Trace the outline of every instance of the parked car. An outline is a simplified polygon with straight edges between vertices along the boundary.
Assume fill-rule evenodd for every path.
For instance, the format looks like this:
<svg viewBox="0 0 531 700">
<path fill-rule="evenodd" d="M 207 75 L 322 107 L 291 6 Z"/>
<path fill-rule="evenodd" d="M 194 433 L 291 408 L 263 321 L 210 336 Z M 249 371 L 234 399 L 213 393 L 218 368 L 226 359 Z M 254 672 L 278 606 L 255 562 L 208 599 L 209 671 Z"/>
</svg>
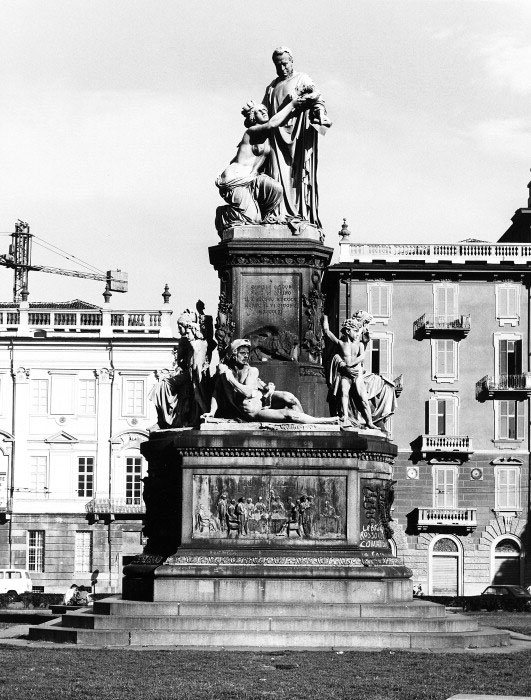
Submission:
<svg viewBox="0 0 531 700">
<path fill-rule="evenodd" d="M 0 569 L 0 594 L 7 594 L 10 599 L 13 600 L 19 595 L 25 592 L 32 592 L 32 581 L 28 571 L 11 568 L 7 569 Z"/>
<path fill-rule="evenodd" d="M 484 590 L 480 595 L 480 599 L 482 606 L 487 608 L 487 610 L 492 610 L 501 608 L 506 609 L 531 610 L 531 594 L 527 592 L 525 588 L 515 585 L 491 585 Z"/>
</svg>

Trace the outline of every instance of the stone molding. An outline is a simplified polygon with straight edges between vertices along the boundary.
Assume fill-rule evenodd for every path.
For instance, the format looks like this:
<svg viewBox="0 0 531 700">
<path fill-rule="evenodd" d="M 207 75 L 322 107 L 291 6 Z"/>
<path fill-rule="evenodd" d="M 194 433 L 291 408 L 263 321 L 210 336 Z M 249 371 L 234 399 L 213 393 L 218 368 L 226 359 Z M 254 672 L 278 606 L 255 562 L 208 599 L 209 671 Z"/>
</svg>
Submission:
<svg viewBox="0 0 531 700">
<path fill-rule="evenodd" d="M 205 446 L 195 447 L 181 447 L 175 446 L 175 453 L 182 457 L 226 457 L 233 458 L 237 457 L 306 458 L 320 459 L 321 458 L 354 459 L 365 461 L 377 461 L 389 464 L 394 464 L 394 457 L 386 454 L 369 452 L 359 452 L 350 450 L 336 449 L 331 450 L 323 449 L 288 448 L 255 448 L 242 446 L 238 447 L 209 447 Z"/>
<path fill-rule="evenodd" d="M 395 558 L 390 556 L 377 557 L 368 564 L 369 560 L 361 557 L 316 557 L 294 556 L 285 557 L 251 556 L 208 556 L 190 555 L 188 556 L 171 556 L 165 561 L 166 565 L 176 566 L 203 565 L 212 565 L 217 566 L 226 565 L 247 566 L 251 565 L 266 566 L 311 566 L 356 567 L 372 565 L 378 566 L 383 564 L 392 565 L 399 565 L 399 561 Z"/>
<path fill-rule="evenodd" d="M 246 254 L 234 253 L 226 256 L 223 261 L 223 267 L 250 266 L 262 266 L 285 267 L 302 266 L 323 269 L 327 266 L 327 256 L 323 256 L 312 254 L 286 255 L 280 254 L 276 255 L 251 253 Z"/>
</svg>

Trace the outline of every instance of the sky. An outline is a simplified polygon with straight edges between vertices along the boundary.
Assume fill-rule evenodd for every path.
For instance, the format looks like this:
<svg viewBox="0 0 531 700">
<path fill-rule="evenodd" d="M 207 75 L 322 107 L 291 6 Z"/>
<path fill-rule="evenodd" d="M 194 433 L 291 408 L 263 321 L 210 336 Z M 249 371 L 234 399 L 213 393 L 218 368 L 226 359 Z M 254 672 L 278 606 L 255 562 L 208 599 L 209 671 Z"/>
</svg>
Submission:
<svg viewBox="0 0 531 700">
<path fill-rule="evenodd" d="M 319 180 L 320 214 L 328 245 L 337 249 L 341 221 L 346 217 L 354 242 L 458 241 L 469 237 L 496 241 L 508 227 L 514 210 L 527 205 L 531 160 L 531 3 L 527 0 L 299 0 L 193 0 L 2 0 L 0 7 L 0 233 L 0 253 L 6 253 L 17 218 L 28 222 L 34 235 L 33 263 L 73 269 L 76 262 L 50 254 L 42 240 L 103 271 L 119 268 L 129 273 L 129 293 L 111 297 L 115 309 L 158 309 L 165 283 L 169 285 L 174 316 L 201 298 L 215 316 L 219 288 L 216 274 L 208 261 L 208 247 L 218 243 L 213 217 L 221 200 L 213 181 L 232 159 L 244 129 L 240 109 L 250 99 L 261 100 L 266 86 L 275 76 L 270 53 L 281 44 L 293 51 L 295 69 L 310 74 L 324 98 L 333 126 L 319 143 Z M 30 301 L 57 301 L 78 298 L 101 305 L 104 283 L 33 272 L 29 281 Z M 13 271 L 0 267 L 0 300 L 12 300 Z"/>
</svg>

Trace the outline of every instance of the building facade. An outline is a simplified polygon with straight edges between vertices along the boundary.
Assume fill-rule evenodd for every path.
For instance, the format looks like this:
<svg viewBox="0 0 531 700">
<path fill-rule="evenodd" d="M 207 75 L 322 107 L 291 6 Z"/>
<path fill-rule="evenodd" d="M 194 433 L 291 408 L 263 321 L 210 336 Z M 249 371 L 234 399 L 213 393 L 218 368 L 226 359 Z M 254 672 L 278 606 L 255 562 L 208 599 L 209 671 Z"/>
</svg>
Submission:
<svg viewBox="0 0 531 700">
<path fill-rule="evenodd" d="M 143 483 L 146 466 L 138 448 L 157 418 L 148 394 L 160 376 L 170 368 L 175 340 L 171 329 L 169 305 L 158 311 L 122 311 L 98 307 L 77 301 L 58 304 L 0 304 L 0 565 L 29 570 L 34 588 L 46 592 L 61 592 L 73 582 L 89 585 L 92 570 L 99 569 L 98 592 L 120 591 L 122 565 L 127 558 L 142 551 Z"/>
<path fill-rule="evenodd" d="M 529 489 L 531 364 L 530 358 L 531 200 L 526 209 L 517 210 L 510 228 L 496 244 L 475 240 L 444 244 L 363 244 L 354 242 L 345 223 L 340 233 L 340 261 L 327 270 L 324 281 L 333 329 L 337 332 L 342 319 L 363 308 L 373 315 L 370 350 L 366 368 L 390 379 L 403 375 L 403 388 L 396 415 L 391 418 L 391 437 L 400 451 L 393 471 L 396 482 L 392 548 L 414 573 L 413 578 L 428 594 L 478 594 L 490 583 L 530 584 Z"/>
</svg>

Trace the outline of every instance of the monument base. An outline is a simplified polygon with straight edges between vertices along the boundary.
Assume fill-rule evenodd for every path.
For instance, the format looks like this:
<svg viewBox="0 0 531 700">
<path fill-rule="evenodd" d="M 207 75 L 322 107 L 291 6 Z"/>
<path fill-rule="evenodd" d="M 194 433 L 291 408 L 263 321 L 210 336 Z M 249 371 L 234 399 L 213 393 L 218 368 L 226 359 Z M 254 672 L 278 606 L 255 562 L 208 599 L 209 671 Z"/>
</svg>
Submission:
<svg viewBox="0 0 531 700">
<path fill-rule="evenodd" d="M 145 529 L 150 541 L 146 552 L 125 568 L 122 599 L 110 598 L 95 603 L 93 611 L 68 612 L 58 621 L 30 628 L 30 639 L 93 645 L 301 649 L 389 647 L 407 649 L 495 646 L 509 643 L 509 635 L 496 630 L 478 631 L 477 623 L 458 615 L 445 616 L 445 607 L 412 599 L 411 572 L 392 556 L 388 540 L 392 497 L 391 464 L 397 448 L 382 436 L 338 432 L 284 431 L 280 425 L 277 430 L 203 431 L 159 431 L 142 447 L 150 465 L 145 487 L 147 511 Z"/>
</svg>

